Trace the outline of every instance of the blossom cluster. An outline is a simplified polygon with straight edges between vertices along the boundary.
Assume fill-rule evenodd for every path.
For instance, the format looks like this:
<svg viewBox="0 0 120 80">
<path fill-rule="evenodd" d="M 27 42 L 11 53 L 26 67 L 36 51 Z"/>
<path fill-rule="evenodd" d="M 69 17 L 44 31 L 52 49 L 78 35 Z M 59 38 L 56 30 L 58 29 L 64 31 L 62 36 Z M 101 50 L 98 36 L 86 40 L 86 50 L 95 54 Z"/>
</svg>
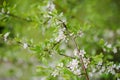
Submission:
<svg viewBox="0 0 120 80">
<path fill-rule="evenodd" d="M 79 37 L 81 37 L 85 34 L 81 31 L 79 31 L 78 34 Z"/>
<path fill-rule="evenodd" d="M 59 63 L 57 66 L 57 68 L 53 71 L 51 75 L 54 77 L 58 76 L 62 67 L 63 67 L 63 63 Z"/>
<path fill-rule="evenodd" d="M 57 77 L 55 76 L 59 75 L 59 69 L 55 69 L 52 73 L 51 75 L 54 77 Z"/>
<path fill-rule="evenodd" d="M 58 34 L 58 35 L 55 40 L 57 42 L 59 42 L 61 40 L 65 40 L 66 36 L 64 33 L 65 29 L 66 28 L 60 28 Z"/>
<path fill-rule="evenodd" d="M 77 59 L 73 59 L 68 65 L 67 67 L 71 70 L 74 74 L 79 75 L 81 74 L 81 69 L 78 64 L 79 64 L 79 61 Z"/>
<path fill-rule="evenodd" d="M 110 50 L 114 53 L 117 53 L 118 51 L 116 47 L 112 46 L 113 45 L 107 42 L 104 44 L 103 52 L 104 50 L 105 52 Z"/>
<path fill-rule="evenodd" d="M 46 7 L 47 7 L 47 8 L 51 13 L 54 9 L 55 11 L 55 4 L 54 6 L 53 2 L 49 1 Z"/>
<path fill-rule="evenodd" d="M 78 49 L 74 49 L 73 53 L 74 53 L 75 56 L 79 57 L 80 56 L 85 57 L 83 56 L 87 53 L 83 50 L 78 51 Z"/>
<path fill-rule="evenodd" d="M 105 65 L 104 65 L 102 61 L 99 61 L 97 65 L 96 66 L 92 66 L 91 64 L 91 72 L 89 72 L 89 76 L 92 77 L 96 77 L 94 76 L 98 77 L 104 73 L 105 74 L 109 74 L 116 75 L 116 71 L 119 71 L 120 69 L 120 64 L 117 65 L 112 63 L 113 62 L 109 62 L 109 64 Z"/>
<path fill-rule="evenodd" d="M 115 75 L 116 74 L 116 70 L 119 71 L 120 69 L 120 64 L 116 65 L 117 64 L 111 64 L 113 65 L 108 65 L 107 70 L 107 72 L 112 74 Z M 111 61 L 111 63 L 112 63 L 112 62 Z"/>
<path fill-rule="evenodd" d="M 84 49 L 79 51 L 77 50 L 79 49 L 74 49 L 73 54 L 74 52 L 74 55 L 78 57 L 81 56 L 82 56 L 82 57 L 84 64 L 85 68 L 87 68 L 89 63 L 90 63 L 90 62 L 89 58 L 87 58 L 84 56 L 86 53 Z"/>
</svg>

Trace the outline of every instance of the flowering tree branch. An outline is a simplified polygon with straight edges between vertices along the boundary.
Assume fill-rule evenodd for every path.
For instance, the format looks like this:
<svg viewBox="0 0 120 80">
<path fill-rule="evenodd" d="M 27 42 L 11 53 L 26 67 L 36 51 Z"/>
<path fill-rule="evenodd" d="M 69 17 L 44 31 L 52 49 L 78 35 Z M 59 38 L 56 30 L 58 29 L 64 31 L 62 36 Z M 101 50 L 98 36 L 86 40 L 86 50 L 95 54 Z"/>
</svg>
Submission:
<svg viewBox="0 0 120 80">
<path fill-rule="evenodd" d="M 87 72 L 87 71 L 84 64 L 82 55 L 78 56 L 80 57 L 80 61 L 82 65 L 82 67 L 85 73 L 86 79 L 86 80 L 90 80 L 89 79 Z M 71 37 L 73 42 L 74 42 L 75 46 L 76 50 L 77 48 L 78 53 L 80 53 L 78 46 L 76 42 L 75 38 Z M 69 35 L 70 33 L 67 28 L 66 24 L 61 20 L 58 20 L 62 22 L 63 26 L 66 30 L 68 33 Z"/>
<path fill-rule="evenodd" d="M 53 50 L 57 45 L 58 44 L 61 42 L 56 42 L 58 43 L 54 43 L 52 47 L 51 48 L 51 49 L 46 48 L 45 47 L 43 51 L 48 52 L 50 55 L 52 51 L 50 50 Z M 17 41 L 18 44 L 23 45 L 24 48 L 25 46 L 25 44 L 26 44 L 26 48 L 27 47 L 33 48 L 33 46 L 29 44 L 28 43 L 24 43 L 20 41 Z M 75 57 L 69 56 L 68 55 L 59 53 L 60 56 L 63 56 L 68 58 L 75 59 Z"/>
<path fill-rule="evenodd" d="M 13 17 L 14 18 L 18 19 L 29 22 L 33 22 L 33 20 L 25 18 L 23 18 L 19 16 L 15 15 L 11 13 L 4 12 L 0 12 L 0 14 L 1 14 Z"/>
</svg>

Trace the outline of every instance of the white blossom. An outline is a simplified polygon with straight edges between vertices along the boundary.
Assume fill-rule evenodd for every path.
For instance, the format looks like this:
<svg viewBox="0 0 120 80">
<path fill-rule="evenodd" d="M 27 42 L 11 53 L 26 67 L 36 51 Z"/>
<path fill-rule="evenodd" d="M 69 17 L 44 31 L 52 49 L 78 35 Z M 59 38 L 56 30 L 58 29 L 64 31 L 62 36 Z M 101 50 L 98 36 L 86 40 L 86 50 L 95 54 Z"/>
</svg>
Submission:
<svg viewBox="0 0 120 80">
<path fill-rule="evenodd" d="M 89 63 L 90 63 L 90 62 L 89 58 L 83 58 L 83 60 L 85 68 L 87 68 Z"/>
<path fill-rule="evenodd" d="M 95 73 L 97 71 L 96 68 L 92 68 L 92 72 Z"/>
<path fill-rule="evenodd" d="M 75 33 L 70 33 L 70 36 L 73 36 L 74 34 Z"/>
<path fill-rule="evenodd" d="M 120 78 L 117 78 L 117 80 L 120 80 Z"/>
<path fill-rule="evenodd" d="M 63 23 L 66 23 L 67 21 L 65 17 L 64 17 L 61 19 Z"/>
<path fill-rule="evenodd" d="M 103 62 L 101 61 L 100 60 L 96 66 L 97 69 L 100 69 L 102 65 Z"/>
<path fill-rule="evenodd" d="M 59 75 L 59 70 L 57 69 L 55 69 L 52 73 L 51 75 L 54 77 L 57 77 L 55 76 Z"/>
<path fill-rule="evenodd" d="M 28 46 L 28 44 L 27 43 L 23 43 L 23 47 L 25 50 Z"/>
<path fill-rule="evenodd" d="M 100 67 L 102 65 L 102 61 L 99 61 L 98 64 Z"/>
<path fill-rule="evenodd" d="M 80 49 L 79 55 L 83 57 L 85 56 L 83 55 L 87 53 L 83 50 L 85 49 L 81 50 Z"/>
<path fill-rule="evenodd" d="M 5 13 L 5 11 L 3 7 L 1 10 L 2 13 Z"/>
<path fill-rule="evenodd" d="M 78 52 L 79 54 L 77 47 L 76 50 L 75 48 L 73 52 L 75 56 L 78 56 Z"/>
<path fill-rule="evenodd" d="M 79 31 L 78 34 L 78 36 L 82 37 L 84 34 L 82 31 Z"/>
<path fill-rule="evenodd" d="M 77 47 L 76 50 L 75 48 L 73 52 L 75 56 L 80 56 L 84 57 L 84 56 L 86 53 L 84 49 L 79 51 L 78 51 Z"/>
<path fill-rule="evenodd" d="M 120 64 L 116 66 L 116 69 L 119 70 L 120 68 Z"/>
<path fill-rule="evenodd" d="M 77 75 L 80 75 L 81 74 L 81 70 L 79 68 L 73 71 L 73 73 Z"/>
<path fill-rule="evenodd" d="M 8 37 L 10 33 L 11 32 L 8 32 L 4 34 L 4 41 L 6 42 Z"/>
<path fill-rule="evenodd" d="M 59 29 L 58 36 L 55 40 L 57 41 L 55 42 L 59 42 L 61 40 L 65 40 L 66 36 L 64 34 L 65 28 L 61 29 Z"/>
<path fill-rule="evenodd" d="M 69 67 L 71 71 L 74 71 L 75 68 L 78 68 L 78 63 L 80 62 L 76 59 L 74 59 L 68 64 L 68 68 Z"/>
<path fill-rule="evenodd" d="M 100 70 L 101 73 L 105 72 L 105 66 L 102 66 L 102 68 Z"/>
<path fill-rule="evenodd" d="M 105 46 L 108 48 L 112 48 L 112 44 L 108 44 L 106 41 Z"/>
<path fill-rule="evenodd" d="M 58 65 L 59 67 L 63 67 L 63 63 L 59 63 Z"/>
<path fill-rule="evenodd" d="M 63 16 L 63 12 L 58 15 L 59 20 L 56 20 L 56 24 L 58 25 L 59 24 L 65 23 L 66 25 L 67 19 L 66 21 L 66 17 Z"/>
<path fill-rule="evenodd" d="M 110 44 L 108 44 L 107 47 L 110 48 L 113 46 Z"/>
<path fill-rule="evenodd" d="M 60 71 L 63 66 L 63 63 L 59 63 L 57 66 L 57 68 L 53 71 L 51 75 L 54 77 L 57 77 L 55 76 L 59 75 Z"/>
<path fill-rule="evenodd" d="M 104 49 L 103 47 L 103 51 L 106 51 L 105 47 Z"/>
<path fill-rule="evenodd" d="M 106 39 L 110 39 L 114 37 L 115 34 L 114 33 L 112 30 L 105 30 L 104 35 L 103 35 Z"/>
<path fill-rule="evenodd" d="M 48 2 L 47 7 L 47 8 L 51 13 L 55 8 L 55 4 L 54 6 L 53 2 L 49 1 L 51 2 Z"/>
<path fill-rule="evenodd" d="M 71 70 L 74 74 L 79 75 L 81 74 L 81 71 L 78 64 L 80 62 L 76 59 L 74 59 L 71 61 L 70 62 L 67 67 Z"/>
<path fill-rule="evenodd" d="M 94 73 L 93 72 L 89 72 L 89 76 L 92 77 L 93 77 Z"/>
<path fill-rule="evenodd" d="M 112 51 L 114 52 L 112 53 L 117 53 L 117 48 L 115 46 Z"/>
<path fill-rule="evenodd" d="M 63 13 L 62 11 L 59 15 L 59 17 L 63 17 Z"/>
<path fill-rule="evenodd" d="M 110 73 L 114 75 L 115 74 L 115 70 L 113 69 L 117 66 L 115 65 L 111 65 L 113 66 L 108 66 L 107 69 L 108 73 Z"/>
</svg>

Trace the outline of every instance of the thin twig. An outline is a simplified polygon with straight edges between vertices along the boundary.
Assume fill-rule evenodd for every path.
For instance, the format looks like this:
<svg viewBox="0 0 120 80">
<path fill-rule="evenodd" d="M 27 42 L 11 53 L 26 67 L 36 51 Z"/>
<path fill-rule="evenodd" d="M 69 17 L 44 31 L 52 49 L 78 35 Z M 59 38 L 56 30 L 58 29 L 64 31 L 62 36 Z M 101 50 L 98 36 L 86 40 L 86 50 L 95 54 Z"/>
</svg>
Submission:
<svg viewBox="0 0 120 80">
<path fill-rule="evenodd" d="M 29 22 L 33 22 L 33 20 L 28 20 L 30 19 L 20 17 L 20 16 L 15 15 L 11 13 L 9 13 L 3 12 L 5 13 L 1 12 L 0 13 L 6 15 L 13 17 L 17 19 L 23 20 Z"/>
<path fill-rule="evenodd" d="M 67 57 L 73 59 L 75 59 L 75 57 L 70 56 L 63 54 L 58 54 L 65 57 Z"/>
</svg>

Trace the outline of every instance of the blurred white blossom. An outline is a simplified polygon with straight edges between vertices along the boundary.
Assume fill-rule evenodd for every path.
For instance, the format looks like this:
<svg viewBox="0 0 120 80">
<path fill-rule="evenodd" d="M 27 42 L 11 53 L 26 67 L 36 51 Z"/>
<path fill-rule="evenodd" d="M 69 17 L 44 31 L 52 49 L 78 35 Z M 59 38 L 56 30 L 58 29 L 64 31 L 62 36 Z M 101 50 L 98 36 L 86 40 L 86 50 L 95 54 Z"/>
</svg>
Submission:
<svg viewBox="0 0 120 80">
<path fill-rule="evenodd" d="M 75 56 L 80 56 L 84 57 L 84 53 L 85 55 L 86 53 L 84 49 L 79 51 L 76 49 L 78 48 L 74 49 L 73 53 L 74 53 Z"/>
<path fill-rule="evenodd" d="M 63 63 L 59 63 L 58 65 L 59 67 L 63 67 Z"/>
<path fill-rule="evenodd" d="M 102 61 L 99 61 L 97 65 L 101 66 L 102 65 Z"/>
<path fill-rule="evenodd" d="M 54 40 L 57 42 L 59 42 L 61 40 L 65 40 L 66 36 L 64 34 L 65 28 L 61 29 L 59 29 L 58 35 L 56 39 Z"/>
<path fill-rule="evenodd" d="M 83 60 L 85 68 L 87 68 L 89 63 L 90 63 L 90 62 L 89 58 L 85 58 L 84 55 L 85 54 L 87 53 L 83 50 L 78 51 L 77 47 L 76 50 L 75 48 L 73 52 L 74 54 L 74 55 L 78 57 L 81 56 L 83 57 Z"/>
<path fill-rule="evenodd" d="M 63 16 L 63 12 L 58 15 L 59 20 L 56 20 L 56 24 L 59 25 L 57 24 L 65 23 L 66 25 L 67 20 L 66 22 L 66 17 Z"/>
<path fill-rule="evenodd" d="M 6 42 L 8 37 L 10 33 L 11 32 L 8 32 L 4 34 L 4 41 Z"/>
<path fill-rule="evenodd" d="M 88 58 L 83 58 L 83 60 L 85 68 L 87 68 L 89 63 L 90 63 L 90 59 Z"/>
<path fill-rule="evenodd" d="M 100 69 L 102 65 L 103 62 L 101 61 L 99 61 L 96 66 L 97 69 Z"/>
<path fill-rule="evenodd" d="M 47 9 L 51 12 L 55 9 L 55 6 L 52 1 L 49 1 L 47 5 Z"/>
<path fill-rule="evenodd" d="M 116 66 L 116 69 L 119 70 L 120 68 L 120 64 Z"/>
<path fill-rule="evenodd" d="M 52 73 L 51 75 L 54 77 L 57 77 L 55 76 L 59 75 L 59 70 L 57 69 L 55 69 Z"/>
<path fill-rule="evenodd" d="M 112 48 L 112 44 L 110 44 L 106 42 L 104 45 L 108 48 Z"/>
<path fill-rule="evenodd" d="M 59 75 L 60 71 L 62 68 L 64 64 L 62 62 L 60 63 L 56 66 L 56 68 L 52 73 L 51 75 L 54 77 L 57 77 L 55 76 Z"/>
<path fill-rule="evenodd" d="M 79 68 L 73 71 L 73 73 L 77 75 L 80 75 L 81 74 L 81 70 Z"/>
<path fill-rule="evenodd" d="M 98 70 L 96 68 L 92 68 L 92 72 L 94 73 Z"/>
<path fill-rule="evenodd" d="M 75 33 L 70 33 L 70 36 L 73 36 L 74 34 Z"/>
<path fill-rule="evenodd" d="M 78 63 L 80 62 L 76 59 L 73 59 L 68 65 L 69 69 L 70 68 L 73 72 L 75 68 L 78 68 Z"/>
<path fill-rule="evenodd" d="M 79 31 L 78 34 L 78 36 L 82 37 L 84 34 L 82 31 Z"/>
<path fill-rule="evenodd" d="M 106 69 L 105 66 L 102 66 L 100 70 L 99 71 L 100 76 L 103 72 L 105 72 Z"/>
<path fill-rule="evenodd" d="M 28 44 L 27 43 L 23 43 L 23 47 L 25 50 L 28 46 Z"/>
<path fill-rule="evenodd" d="M 80 62 L 76 59 L 74 59 L 71 61 L 70 62 L 67 67 L 71 70 L 74 74 L 79 75 L 81 74 L 81 71 L 78 64 Z"/>
<path fill-rule="evenodd" d="M 75 48 L 73 52 L 75 56 L 78 56 L 79 51 L 78 53 L 77 47 L 76 50 Z"/>
<path fill-rule="evenodd" d="M 107 30 L 109 29 L 105 30 L 104 35 L 103 34 L 104 38 L 109 39 L 113 38 L 115 34 L 114 34 L 113 30 Z"/>
<path fill-rule="evenodd" d="M 115 64 L 112 65 L 107 67 L 108 74 L 109 73 L 110 73 L 114 75 L 115 74 L 115 70 L 113 70 L 117 67 L 116 66 Z"/>
<path fill-rule="evenodd" d="M 84 57 L 84 53 L 85 55 L 86 53 L 84 49 L 82 50 L 80 50 L 79 55 L 83 57 Z"/>
<path fill-rule="evenodd" d="M 114 52 L 112 53 L 117 53 L 117 48 L 115 46 L 112 51 Z"/>
<path fill-rule="evenodd" d="M 110 44 L 108 44 L 107 47 L 110 48 L 113 46 Z"/>
<path fill-rule="evenodd" d="M 2 13 L 5 13 L 5 11 L 3 7 L 1 10 Z"/>
<path fill-rule="evenodd" d="M 120 80 L 120 78 L 117 78 L 117 80 Z"/>
</svg>

